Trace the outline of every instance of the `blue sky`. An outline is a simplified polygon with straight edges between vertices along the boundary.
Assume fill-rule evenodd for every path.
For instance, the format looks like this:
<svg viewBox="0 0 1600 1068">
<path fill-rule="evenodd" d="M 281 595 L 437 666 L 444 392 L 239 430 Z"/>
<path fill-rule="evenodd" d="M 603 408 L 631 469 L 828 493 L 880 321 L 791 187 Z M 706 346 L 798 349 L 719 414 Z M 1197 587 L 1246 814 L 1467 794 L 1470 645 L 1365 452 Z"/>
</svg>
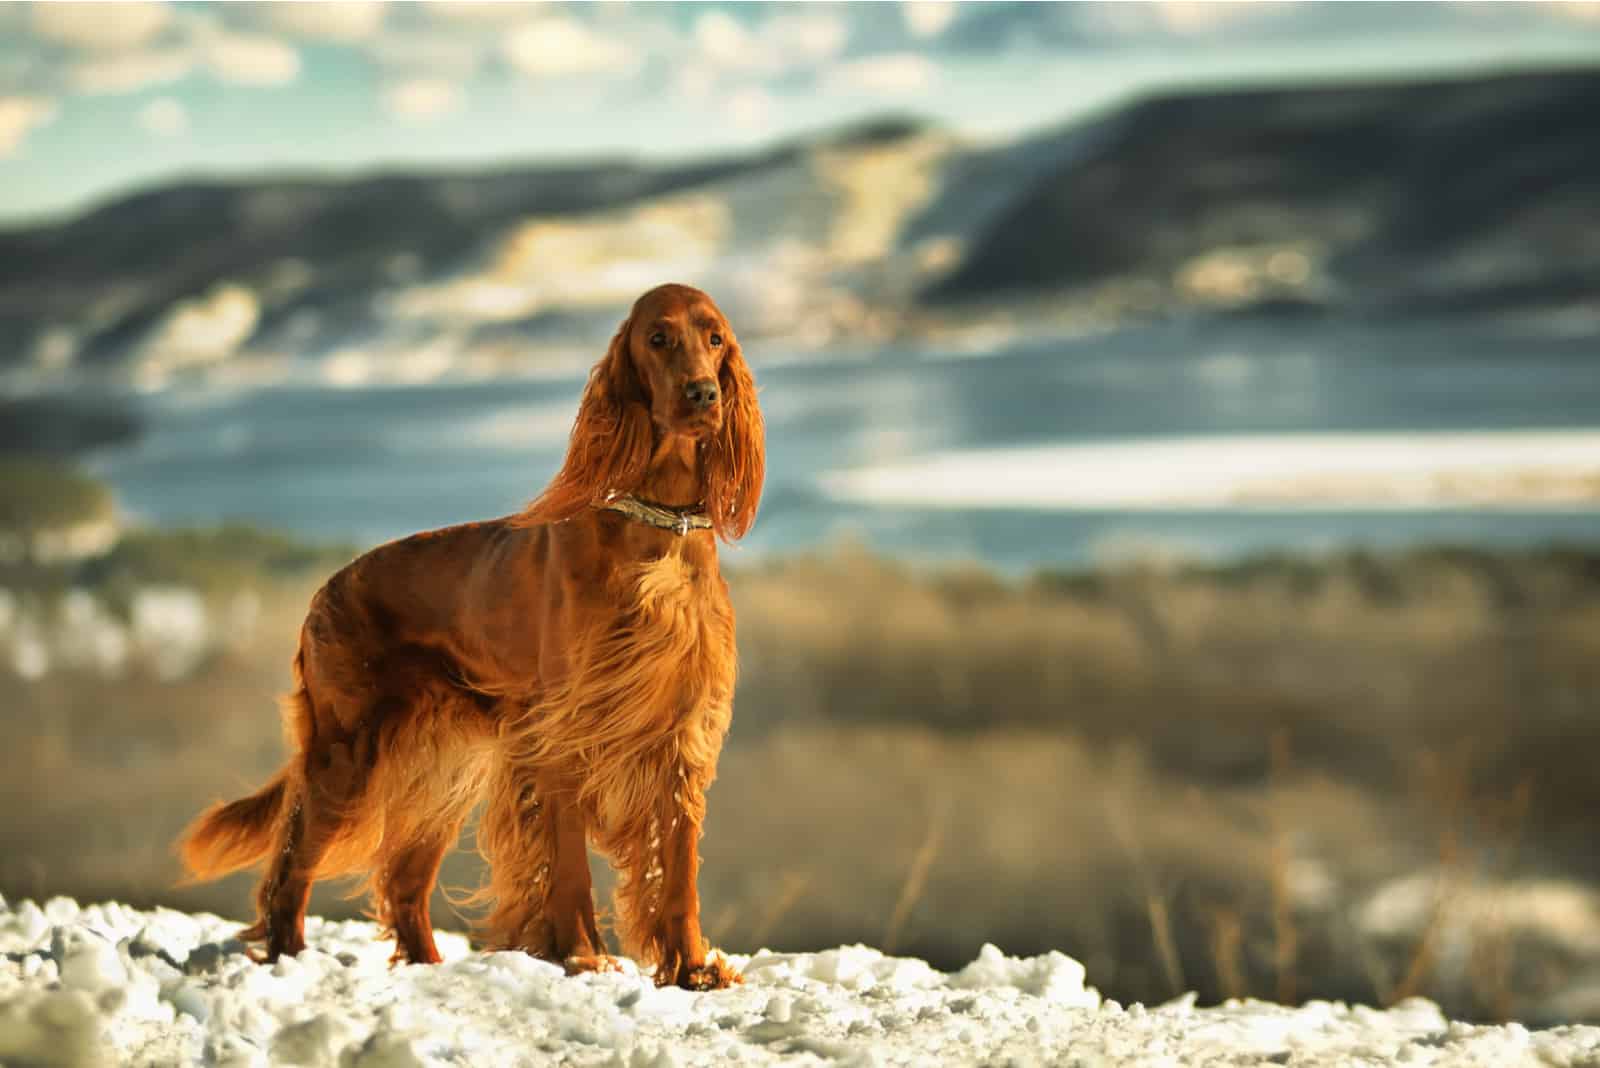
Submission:
<svg viewBox="0 0 1600 1068">
<path fill-rule="evenodd" d="M 1308 81 L 1600 61 L 1600 3 L 1218 3 L 1172 0 L 1145 3 L 1021 4 L 878 3 L 874 4 L 171 3 L 134 0 L 126 3 L 0 3 L 0 221 L 68 214 L 101 198 L 184 176 L 357 171 L 385 167 L 437 167 L 597 156 L 680 158 L 755 145 L 886 111 L 924 115 L 974 137 L 1001 137 L 1094 111 L 1151 87 Z"/>
</svg>

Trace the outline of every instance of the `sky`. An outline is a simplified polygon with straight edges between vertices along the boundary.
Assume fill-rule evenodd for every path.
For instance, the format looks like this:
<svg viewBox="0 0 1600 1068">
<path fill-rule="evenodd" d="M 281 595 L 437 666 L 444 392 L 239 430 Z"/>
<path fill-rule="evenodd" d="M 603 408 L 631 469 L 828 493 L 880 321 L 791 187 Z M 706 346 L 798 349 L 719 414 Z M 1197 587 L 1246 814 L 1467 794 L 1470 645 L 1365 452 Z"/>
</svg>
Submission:
<svg viewBox="0 0 1600 1068">
<path fill-rule="evenodd" d="M 129 0 L 121 3 L 0 3 L 0 225 L 67 216 L 108 197 L 187 177 L 437 168 L 606 156 L 671 160 L 741 150 L 885 113 L 921 115 L 974 139 L 995 139 L 1085 115 L 1154 88 L 1281 83 L 1600 62 L 1600 0 L 1509 3 L 1206 2 L 1171 0 L 1137 3 L 846 3 L 696 4 L 419 2 L 200 3 Z"/>
</svg>

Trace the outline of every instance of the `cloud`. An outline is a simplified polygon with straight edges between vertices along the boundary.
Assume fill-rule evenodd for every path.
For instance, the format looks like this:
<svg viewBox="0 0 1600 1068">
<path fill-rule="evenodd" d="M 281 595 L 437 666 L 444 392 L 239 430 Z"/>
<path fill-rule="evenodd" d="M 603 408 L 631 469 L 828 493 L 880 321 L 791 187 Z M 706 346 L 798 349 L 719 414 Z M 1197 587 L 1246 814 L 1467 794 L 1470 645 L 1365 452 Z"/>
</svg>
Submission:
<svg viewBox="0 0 1600 1068">
<path fill-rule="evenodd" d="M 779 45 L 779 55 L 788 54 L 808 63 L 831 59 L 842 51 L 849 34 L 847 24 L 838 15 L 809 12 L 802 14 L 786 14 L 771 17 L 761 27 L 761 38 Z"/>
<path fill-rule="evenodd" d="M 191 47 L 176 47 L 126 52 L 122 54 L 90 56 L 69 67 L 68 82 L 74 89 L 86 93 L 127 93 L 151 86 L 171 83 L 185 77 L 195 65 L 195 54 Z"/>
<path fill-rule="evenodd" d="M 151 40 L 169 23 L 173 11 L 165 4 L 148 0 L 130 0 L 116 3 L 41 3 L 30 5 L 32 28 L 35 34 L 54 43 L 89 51 L 119 51 L 137 47 Z"/>
<path fill-rule="evenodd" d="M 380 0 L 318 0 L 318 2 L 273 2 L 253 5 L 253 11 L 261 25 L 299 37 L 350 43 L 368 40 L 380 31 L 386 14 L 386 5 Z"/>
<path fill-rule="evenodd" d="M 1078 24 L 1085 31 L 1094 35 L 1131 38 L 1137 40 L 1163 35 L 1182 37 L 1203 36 L 1242 24 L 1277 19 L 1289 9 L 1275 0 L 1155 0 L 1147 3 L 1087 5 L 1079 12 Z"/>
<path fill-rule="evenodd" d="M 907 27 L 916 38 L 928 38 L 937 36 L 952 22 L 958 13 L 957 5 L 947 0 L 904 0 L 901 9 Z"/>
<path fill-rule="evenodd" d="M 828 72 L 825 81 L 830 88 L 847 91 L 889 95 L 907 94 L 926 91 L 937 78 L 938 68 L 932 61 L 917 53 L 901 52 L 872 55 L 840 64 Z"/>
<path fill-rule="evenodd" d="M 406 30 L 398 32 L 390 29 L 370 45 L 371 55 L 383 68 L 398 76 L 415 76 L 428 75 L 463 80 L 475 74 L 482 64 L 485 49 L 482 43 L 469 35 L 438 30 Z"/>
<path fill-rule="evenodd" d="M 618 40 L 594 32 L 581 22 L 564 16 L 543 16 L 520 24 L 508 33 L 502 45 L 502 54 L 515 69 L 531 77 L 558 77 L 618 71 L 633 66 L 637 60 L 631 49 Z"/>
<path fill-rule="evenodd" d="M 1280 6 L 1268 0 L 1251 0 L 1247 2 L 1235 2 L 1231 0 L 1161 0 L 1152 5 L 1162 23 L 1168 28 L 1179 33 L 1205 33 L 1237 21 L 1254 19 L 1275 14 L 1275 7 Z"/>
<path fill-rule="evenodd" d="M 803 10 L 781 13 L 750 24 L 722 10 L 703 11 L 694 21 L 688 46 L 700 54 L 688 56 L 688 62 L 675 63 L 670 83 L 676 95 L 693 105 L 717 107 L 738 129 L 763 130 L 772 126 L 776 91 L 782 92 L 785 79 L 799 78 L 802 85 L 812 85 L 814 71 L 843 52 L 850 37 L 850 25 L 836 11 Z"/>
<path fill-rule="evenodd" d="M 462 100 L 461 89 L 455 84 L 441 79 L 417 78 L 386 88 L 383 93 L 383 105 L 395 117 L 408 122 L 429 122 L 459 110 Z"/>
<path fill-rule="evenodd" d="M 446 23 L 462 23 L 494 26 L 524 20 L 529 13 L 530 8 L 528 4 L 495 0 L 426 0 L 417 7 L 435 21 Z"/>
<path fill-rule="evenodd" d="M 292 81 L 300 72 L 300 55 L 292 45 L 279 37 L 255 30 L 226 28 L 242 21 L 231 13 L 237 9 L 258 17 L 278 5 L 207 8 L 198 6 L 170 8 L 163 4 L 134 0 L 128 3 L 40 4 L 31 9 L 34 50 L 43 60 L 41 86 L 87 94 L 122 94 L 177 82 L 203 66 L 224 82 L 249 86 L 276 86 Z M 39 47 L 53 41 L 57 48 Z M 317 4 L 293 5 L 315 8 Z"/>
<path fill-rule="evenodd" d="M 209 10 L 183 10 L 154 44 L 142 39 L 123 48 L 102 47 L 63 57 L 58 76 L 49 83 L 87 94 L 128 93 L 181 80 L 200 66 L 210 70 L 221 82 L 256 87 L 282 86 L 296 79 L 301 71 L 300 54 L 291 42 L 266 32 L 226 28 Z M 136 35 L 124 29 L 118 31 L 121 40 L 135 42 Z"/>
<path fill-rule="evenodd" d="M 729 96 L 727 102 L 727 113 L 734 124 L 745 129 L 761 129 L 768 126 L 773 108 L 773 99 L 770 93 L 758 87 L 746 87 L 736 91 Z"/>
<path fill-rule="evenodd" d="M 55 102 L 44 98 L 27 96 L 0 96 L 0 159 L 14 154 L 31 131 L 50 122 L 55 118 L 58 109 Z"/>
<path fill-rule="evenodd" d="M 229 32 L 218 32 L 206 42 L 206 61 L 213 73 L 221 80 L 238 85 L 265 87 L 285 85 L 298 77 L 301 66 L 299 53 L 293 46 L 279 39 L 266 35 Z"/>
<path fill-rule="evenodd" d="M 842 51 L 850 31 L 844 20 L 834 13 L 806 12 L 782 14 L 768 18 L 752 29 L 742 21 L 723 11 L 712 10 L 701 14 L 694 23 L 693 37 L 705 60 L 724 69 L 777 73 L 792 67 L 831 59 Z"/>
<path fill-rule="evenodd" d="M 717 79 L 715 74 L 709 69 L 700 65 L 691 64 L 683 67 L 673 78 L 673 85 L 677 93 L 691 101 L 702 102 L 709 99 L 715 91 Z"/>
<path fill-rule="evenodd" d="M 1600 0 L 1547 0 L 1541 6 L 1545 13 L 1559 17 L 1588 22 L 1600 22 Z"/>
<path fill-rule="evenodd" d="M 753 37 L 739 20 L 722 11 L 710 11 L 700 15 L 694 25 L 694 35 L 696 42 L 709 60 L 725 65 L 741 67 L 751 65 L 756 59 L 756 45 Z"/>
<path fill-rule="evenodd" d="M 187 108 L 173 97 L 159 97 L 146 104 L 139 112 L 139 121 L 142 127 L 157 137 L 168 138 L 177 137 L 187 133 L 190 124 Z"/>
</svg>

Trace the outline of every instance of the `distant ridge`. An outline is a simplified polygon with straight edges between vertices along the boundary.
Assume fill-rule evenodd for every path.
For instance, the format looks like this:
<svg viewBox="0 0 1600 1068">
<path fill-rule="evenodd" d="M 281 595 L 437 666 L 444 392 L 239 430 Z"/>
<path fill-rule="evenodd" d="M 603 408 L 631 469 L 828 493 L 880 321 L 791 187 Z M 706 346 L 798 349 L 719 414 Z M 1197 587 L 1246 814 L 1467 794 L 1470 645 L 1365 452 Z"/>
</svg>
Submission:
<svg viewBox="0 0 1600 1068">
<path fill-rule="evenodd" d="M 0 365 L 120 375 L 140 360 L 203 375 L 240 355 L 314 362 L 353 349 L 375 366 L 446 340 L 452 358 L 533 359 L 564 344 L 588 350 L 612 328 L 623 304 L 616 279 L 686 272 L 728 294 L 746 333 L 813 347 L 917 340 L 983 321 L 1023 330 L 1176 315 L 1495 316 L 1579 329 L 1600 319 L 1600 66 L 1383 84 L 1166 92 L 1004 145 L 973 146 L 913 116 L 890 115 L 801 137 L 759 152 L 662 165 L 622 159 L 354 177 L 270 176 L 257 181 L 189 181 L 121 196 L 67 221 L 0 231 Z M 177 308 L 237 318 L 225 345 L 168 359 Z M 532 252 L 506 244 L 547 222 L 561 238 Z"/>
<path fill-rule="evenodd" d="M 924 292 L 927 301 L 997 301 L 1013 295 L 1070 290 L 1129 275 L 1168 280 L 1208 252 L 1298 246 L 1310 276 L 1303 286 L 1271 285 L 1231 303 L 1266 303 L 1293 295 L 1298 302 L 1348 310 L 1416 314 L 1559 306 L 1600 293 L 1600 125 L 1600 67 L 1417 82 L 1157 94 L 1134 102 L 1095 124 L 1092 140 L 1077 126 L 1013 149 L 1036 152 L 1044 141 L 1086 140 L 1080 151 L 1033 177 L 973 239 L 960 265 Z"/>
</svg>

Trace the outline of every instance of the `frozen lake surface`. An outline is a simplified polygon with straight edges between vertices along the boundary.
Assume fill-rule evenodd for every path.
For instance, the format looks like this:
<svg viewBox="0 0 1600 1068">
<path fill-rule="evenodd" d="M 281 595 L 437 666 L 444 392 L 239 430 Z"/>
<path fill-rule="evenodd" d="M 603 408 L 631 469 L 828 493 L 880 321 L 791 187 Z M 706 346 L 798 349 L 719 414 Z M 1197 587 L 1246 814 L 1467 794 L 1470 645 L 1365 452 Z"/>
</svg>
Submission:
<svg viewBox="0 0 1600 1068">
<path fill-rule="evenodd" d="M 1148 552 L 1226 555 L 1265 549 L 1321 550 L 1354 543 L 1377 547 L 1436 541 L 1495 546 L 1591 540 L 1600 532 L 1600 467 L 1593 454 L 1600 429 L 1600 371 L 1593 350 L 1577 342 L 1486 337 L 1437 327 L 1217 323 L 1131 329 L 1103 338 L 1019 345 L 981 358 L 886 350 L 865 361 L 755 361 L 768 428 L 770 465 L 763 510 L 745 554 L 812 548 L 850 535 L 897 556 L 980 559 L 1011 570 Z M 538 491 L 559 463 L 582 383 L 565 377 L 342 388 L 319 383 L 250 390 L 179 389 L 141 397 L 150 431 L 135 447 L 103 454 L 95 462 L 133 514 L 162 523 L 249 519 L 311 535 L 372 543 L 418 530 L 513 511 Z M 1253 495 L 1237 474 L 1266 464 L 1270 492 Z"/>
</svg>

